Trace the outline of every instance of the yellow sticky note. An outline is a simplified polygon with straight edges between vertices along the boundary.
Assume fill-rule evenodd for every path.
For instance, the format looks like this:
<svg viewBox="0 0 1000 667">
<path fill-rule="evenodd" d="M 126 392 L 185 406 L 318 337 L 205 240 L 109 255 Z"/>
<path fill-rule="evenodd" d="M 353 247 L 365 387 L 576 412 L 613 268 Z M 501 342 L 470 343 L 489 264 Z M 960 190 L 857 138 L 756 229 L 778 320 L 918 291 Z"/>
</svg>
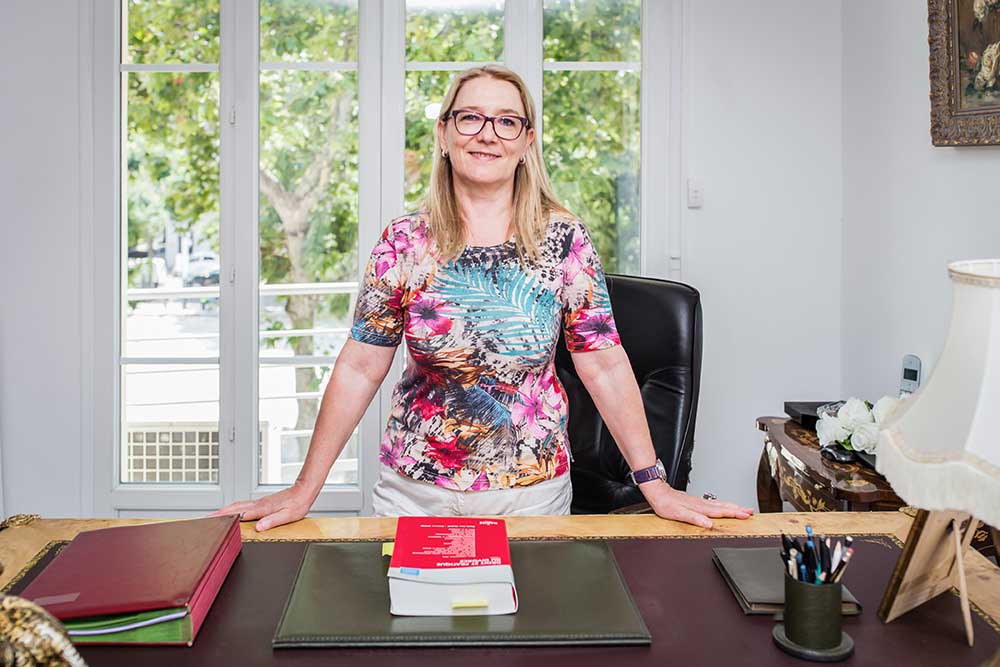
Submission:
<svg viewBox="0 0 1000 667">
<path fill-rule="evenodd" d="M 469 608 L 482 608 L 488 606 L 488 601 L 452 601 L 452 609 Z"/>
<path fill-rule="evenodd" d="M 382 544 L 382 556 L 393 556 L 394 542 L 386 542 Z"/>
</svg>

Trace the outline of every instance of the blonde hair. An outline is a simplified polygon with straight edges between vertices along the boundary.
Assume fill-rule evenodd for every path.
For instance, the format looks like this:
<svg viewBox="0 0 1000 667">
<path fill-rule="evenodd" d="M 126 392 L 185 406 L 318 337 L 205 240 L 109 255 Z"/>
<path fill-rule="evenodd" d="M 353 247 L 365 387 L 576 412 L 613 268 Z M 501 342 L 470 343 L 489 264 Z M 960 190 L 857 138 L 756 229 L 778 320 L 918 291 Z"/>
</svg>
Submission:
<svg viewBox="0 0 1000 667">
<path fill-rule="evenodd" d="M 557 212 L 572 216 L 571 212 L 559 202 L 552 190 L 537 138 L 525 152 L 525 162 L 517 165 L 514 177 L 513 202 L 513 224 L 518 256 L 537 261 L 550 214 Z M 443 261 L 454 260 L 466 247 L 465 229 L 456 200 L 452 177 L 452 167 L 449 159 L 442 156 L 438 135 L 434 132 L 434 154 L 429 188 L 421 205 L 427 214 L 430 232 L 435 240 Z M 438 122 L 446 122 L 459 90 L 467 81 L 486 76 L 513 84 L 518 90 L 530 127 L 536 127 L 536 114 L 534 104 L 524 81 L 513 70 L 497 65 L 487 65 L 468 69 L 455 76 L 442 104 Z"/>
</svg>

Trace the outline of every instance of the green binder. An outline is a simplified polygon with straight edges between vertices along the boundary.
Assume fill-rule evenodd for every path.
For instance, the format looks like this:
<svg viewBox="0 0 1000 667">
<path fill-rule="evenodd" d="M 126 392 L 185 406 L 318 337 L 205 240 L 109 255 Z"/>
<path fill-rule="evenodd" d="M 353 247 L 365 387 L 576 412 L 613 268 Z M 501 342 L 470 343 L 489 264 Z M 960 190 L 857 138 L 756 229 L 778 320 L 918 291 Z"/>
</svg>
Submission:
<svg viewBox="0 0 1000 667">
<path fill-rule="evenodd" d="M 316 543 L 308 545 L 272 643 L 274 647 L 442 646 L 649 645 L 651 638 L 607 543 L 603 541 L 540 541 L 510 543 L 511 556 L 520 605 L 515 614 L 487 616 L 407 617 L 390 615 L 387 574 L 389 559 L 381 557 L 381 543 Z"/>
</svg>

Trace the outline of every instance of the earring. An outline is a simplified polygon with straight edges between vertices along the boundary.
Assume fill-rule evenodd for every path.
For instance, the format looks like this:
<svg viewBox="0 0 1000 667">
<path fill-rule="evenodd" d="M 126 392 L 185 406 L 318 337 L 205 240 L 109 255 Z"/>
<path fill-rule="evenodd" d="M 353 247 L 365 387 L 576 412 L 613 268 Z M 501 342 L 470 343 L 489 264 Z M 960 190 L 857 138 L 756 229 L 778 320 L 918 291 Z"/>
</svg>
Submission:
<svg viewBox="0 0 1000 667">
<path fill-rule="evenodd" d="M 448 152 L 444 149 L 442 147 L 441 152 L 441 154 L 442 158 L 447 159 L 448 159 Z"/>
<path fill-rule="evenodd" d="M 523 154 L 519 160 L 520 165 L 521 164 L 525 164 L 526 160 L 525 156 Z"/>
</svg>

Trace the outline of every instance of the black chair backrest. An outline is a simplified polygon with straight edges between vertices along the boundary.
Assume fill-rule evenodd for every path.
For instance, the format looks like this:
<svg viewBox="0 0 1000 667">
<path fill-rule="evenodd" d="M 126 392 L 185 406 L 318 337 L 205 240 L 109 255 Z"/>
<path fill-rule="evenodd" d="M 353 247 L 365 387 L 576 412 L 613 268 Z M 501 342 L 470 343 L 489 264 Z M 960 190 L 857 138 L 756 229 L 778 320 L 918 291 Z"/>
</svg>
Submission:
<svg viewBox="0 0 1000 667">
<path fill-rule="evenodd" d="M 616 325 L 639 387 L 655 451 L 666 468 L 670 486 L 686 491 L 691 467 L 702 358 L 702 316 L 699 292 L 689 285 L 671 281 L 610 274 L 606 276 Z M 568 394 L 569 408 L 568 432 L 573 459 L 571 466 L 574 513 L 604 513 L 643 501 L 644 497 L 628 476 L 629 468 L 574 368 L 570 355 L 561 339 L 554 359 L 558 375 Z"/>
</svg>

